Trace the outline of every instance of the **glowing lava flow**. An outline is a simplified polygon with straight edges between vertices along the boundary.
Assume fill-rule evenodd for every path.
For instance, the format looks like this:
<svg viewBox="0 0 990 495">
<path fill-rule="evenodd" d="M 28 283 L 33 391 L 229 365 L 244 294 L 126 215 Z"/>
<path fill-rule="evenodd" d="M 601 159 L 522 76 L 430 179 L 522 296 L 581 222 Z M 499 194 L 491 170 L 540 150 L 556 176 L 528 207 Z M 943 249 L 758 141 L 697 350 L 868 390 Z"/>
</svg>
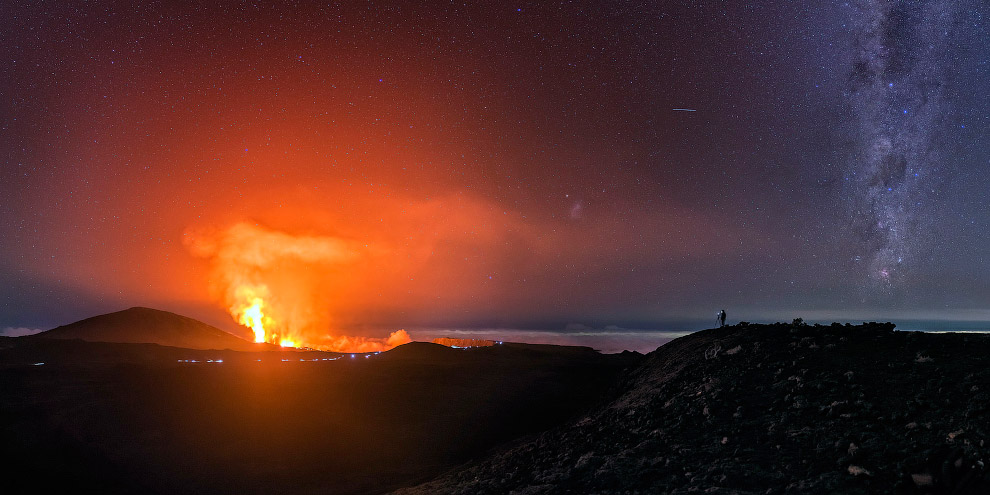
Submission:
<svg viewBox="0 0 990 495">
<path fill-rule="evenodd" d="M 265 331 L 263 321 L 264 315 L 262 311 L 263 301 L 261 298 L 254 298 L 250 307 L 246 308 L 241 315 L 239 323 L 249 327 L 253 330 L 255 337 L 254 341 L 257 343 L 265 343 Z"/>
<path fill-rule="evenodd" d="M 231 308 L 231 312 L 235 319 L 239 323 L 252 329 L 254 333 L 254 343 L 277 343 L 282 347 L 298 347 L 302 345 L 294 338 L 280 335 L 276 330 L 277 326 L 276 321 L 265 313 L 266 306 L 265 302 L 268 292 L 266 285 L 258 286 L 241 286 L 235 292 L 237 301 Z"/>
<path fill-rule="evenodd" d="M 254 343 L 275 342 L 277 336 L 273 329 L 275 323 L 271 317 L 265 314 L 266 305 L 265 300 L 269 292 L 265 285 L 241 286 L 234 291 L 233 303 L 230 308 L 231 314 L 238 323 L 251 328 L 254 334 Z M 282 346 L 288 346 L 284 343 L 288 341 L 293 348 L 295 343 L 287 339 L 283 339 Z"/>
</svg>

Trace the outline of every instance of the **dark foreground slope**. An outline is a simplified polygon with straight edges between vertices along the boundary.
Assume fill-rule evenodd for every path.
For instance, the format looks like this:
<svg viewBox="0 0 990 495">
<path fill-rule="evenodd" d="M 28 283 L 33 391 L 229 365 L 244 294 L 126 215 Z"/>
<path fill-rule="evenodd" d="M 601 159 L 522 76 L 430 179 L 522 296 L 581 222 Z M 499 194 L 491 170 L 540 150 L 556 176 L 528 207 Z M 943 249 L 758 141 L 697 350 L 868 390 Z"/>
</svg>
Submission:
<svg viewBox="0 0 990 495">
<path fill-rule="evenodd" d="M 947 493 L 990 494 L 990 481 L 984 467 L 990 459 L 990 335 L 897 333 L 888 325 L 814 327 L 781 325 L 739 326 L 701 332 L 678 339 L 655 351 L 627 378 L 615 400 L 581 419 L 493 455 L 481 462 L 463 466 L 432 482 L 397 492 L 402 494 L 685 493 Z"/>
<path fill-rule="evenodd" d="M 642 356 L 603 355 L 583 348 L 510 345 L 461 350 L 417 342 L 378 355 L 346 354 L 334 361 L 307 359 L 320 353 L 189 351 L 146 344 L 114 344 L 17 338 L 0 343 L 0 493 L 99 493 L 376 494 L 426 481 L 505 442 L 573 419 L 597 403 L 624 368 L 641 360 Z M 162 355 L 200 359 L 198 363 L 163 360 Z M 26 364 L 26 357 L 51 359 L 40 367 Z M 95 353 L 101 358 L 71 357 L 71 352 Z"/>
<path fill-rule="evenodd" d="M 272 350 L 277 348 L 269 344 L 256 344 L 194 319 L 168 312 L 144 307 L 136 307 L 125 310 L 92 317 L 38 334 L 31 338 L 62 339 L 76 339 L 93 342 L 136 343 L 151 343 L 166 346 L 196 349 L 227 349 L 245 351 Z"/>
</svg>

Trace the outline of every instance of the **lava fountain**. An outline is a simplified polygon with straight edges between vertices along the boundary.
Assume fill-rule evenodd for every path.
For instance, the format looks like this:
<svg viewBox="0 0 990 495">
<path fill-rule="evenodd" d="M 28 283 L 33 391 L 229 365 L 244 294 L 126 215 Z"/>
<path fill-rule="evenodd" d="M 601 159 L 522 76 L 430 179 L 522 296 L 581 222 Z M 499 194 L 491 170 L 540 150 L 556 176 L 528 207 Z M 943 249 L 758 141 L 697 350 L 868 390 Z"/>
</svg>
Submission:
<svg viewBox="0 0 990 495">
<path fill-rule="evenodd" d="M 250 328 L 254 334 L 254 343 L 277 343 L 282 347 L 302 347 L 296 339 L 279 335 L 277 322 L 265 313 L 265 297 L 268 293 L 267 286 L 262 285 L 257 287 L 249 286 L 240 286 L 235 291 L 235 301 L 230 308 L 231 316 L 240 324 Z"/>
<path fill-rule="evenodd" d="M 257 291 L 249 287 L 239 287 L 236 292 L 241 295 L 230 309 L 232 316 L 241 324 L 251 328 L 254 333 L 254 342 L 258 343 L 262 343 L 266 342 L 265 320 L 264 307 L 264 300 L 257 295 Z"/>
</svg>

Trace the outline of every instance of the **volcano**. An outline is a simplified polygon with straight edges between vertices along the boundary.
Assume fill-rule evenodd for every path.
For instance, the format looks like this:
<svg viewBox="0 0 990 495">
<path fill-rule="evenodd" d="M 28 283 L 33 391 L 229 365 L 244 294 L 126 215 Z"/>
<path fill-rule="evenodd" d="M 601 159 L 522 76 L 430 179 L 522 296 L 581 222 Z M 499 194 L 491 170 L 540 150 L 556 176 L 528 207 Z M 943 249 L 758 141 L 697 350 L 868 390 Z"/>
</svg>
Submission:
<svg viewBox="0 0 990 495">
<path fill-rule="evenodd" d="M 91 317 L 38 334 L 35 338 L 64 339 L 75 339 L 92 342 L 127 343 L 150 343 L 165 346 L 193 349 L 208 349 L 248 351 L 274 350 L 278 347 L 268 344 L 256 344 L 194 319 L 165 311 L 142 307 L 134 307 L 121 311 Z"/>
</svg>

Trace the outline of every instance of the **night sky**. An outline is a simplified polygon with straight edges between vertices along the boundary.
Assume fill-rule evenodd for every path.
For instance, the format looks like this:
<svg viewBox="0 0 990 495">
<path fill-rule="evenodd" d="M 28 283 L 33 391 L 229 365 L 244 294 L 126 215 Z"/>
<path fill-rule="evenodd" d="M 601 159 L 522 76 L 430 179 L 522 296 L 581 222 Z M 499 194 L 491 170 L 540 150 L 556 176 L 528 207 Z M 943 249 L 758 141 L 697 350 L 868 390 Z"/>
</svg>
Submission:
<svg viewBox="0 0 990 495">
<path fill-rule="evenodd" d="M 596 328 L 669 329 L 711 322 L 722 307 L 732 320 L 990 320 L 990 33 L 984 1 L 769 1 L 366 3 L 287 5 L 247 2 L 220 8 L 174 2 L 4 2 L 0 8 L 0 161 L 0 329 L 9 335 L 137 305 L 176 311 L 227 328 L 238 328 L 226 309 L 239 283 L 262 284 L 285 308 L 281 317 L 376 336 L 382 328 Z"/>
</svg>

